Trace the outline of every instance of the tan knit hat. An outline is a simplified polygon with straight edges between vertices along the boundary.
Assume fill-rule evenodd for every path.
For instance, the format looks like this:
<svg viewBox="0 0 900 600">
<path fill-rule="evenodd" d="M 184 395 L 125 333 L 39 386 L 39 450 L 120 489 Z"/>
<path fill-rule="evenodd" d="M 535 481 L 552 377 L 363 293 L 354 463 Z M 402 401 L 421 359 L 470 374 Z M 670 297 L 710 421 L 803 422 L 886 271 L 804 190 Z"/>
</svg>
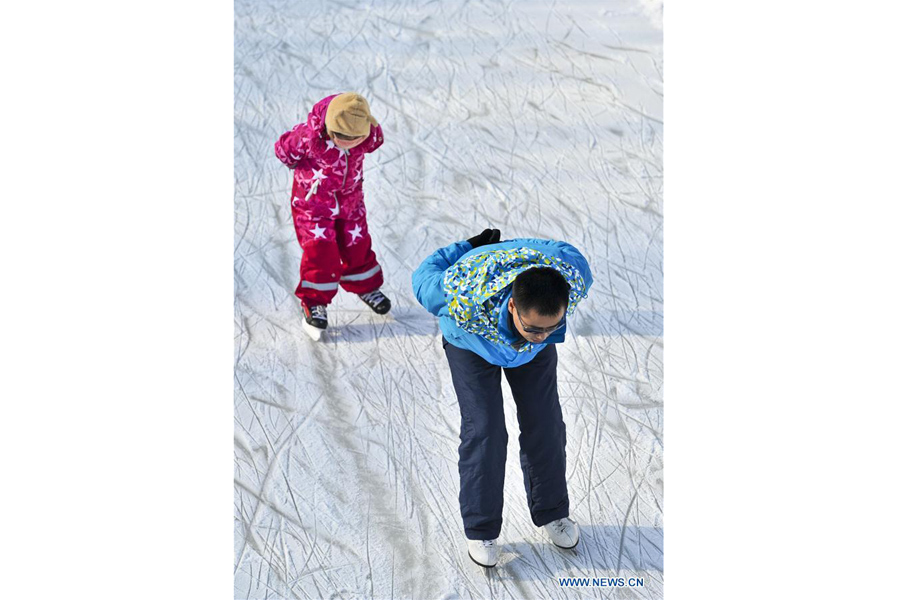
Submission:
<svg viewBox="0 0 900 600">
<path fill-rule="evenodd" d="M 326 109 L 325 123 L 328 131 L 355 137 L 368 135 L 370 131 L 370 125 L 379 125 L 371 115 L 367 101 L 360 95 L 356 93 L 343 93 L 333 98 Z"/>
</svg>

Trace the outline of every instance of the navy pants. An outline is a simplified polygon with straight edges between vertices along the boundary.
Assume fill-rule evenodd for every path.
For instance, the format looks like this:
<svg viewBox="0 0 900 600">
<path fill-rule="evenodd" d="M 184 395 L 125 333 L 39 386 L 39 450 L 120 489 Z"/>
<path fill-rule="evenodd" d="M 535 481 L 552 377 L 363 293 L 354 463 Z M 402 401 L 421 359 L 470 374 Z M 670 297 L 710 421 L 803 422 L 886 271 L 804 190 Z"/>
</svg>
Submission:
<svg viewBox="0 0 900 600">
<path fill-rule="evenodd" d="M 520 433 L 520 459 L 531 518 L 536 527 L 570 515 L 565 474 L 565 426 L 562 417 L 557 388 L 557 352 L 554 344 L 547 345 L 530 363 L 514 368 L 502 368 L 488 362 L 473 352 L 455 347 L 444 339 L 443 346 L 448 359 L 461 414 L 459 457 L 460 489 L 460 506 L 466 537 L 475 540 L 498 539 L 502 525 L 503 491 L 508 436 L 505 425 L 500 374 L 504 370 L 515 400 Z"/>
</svg>

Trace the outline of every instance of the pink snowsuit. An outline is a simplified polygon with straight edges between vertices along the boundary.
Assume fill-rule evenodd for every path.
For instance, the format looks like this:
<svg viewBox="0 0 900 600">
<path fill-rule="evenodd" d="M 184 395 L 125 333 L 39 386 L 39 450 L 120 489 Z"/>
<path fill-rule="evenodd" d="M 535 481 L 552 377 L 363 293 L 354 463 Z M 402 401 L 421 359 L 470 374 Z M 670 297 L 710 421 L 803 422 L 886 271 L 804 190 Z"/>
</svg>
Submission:
<svg viewBox="0 0 900 600">
<path fill-rule="evenodd" d="M 374 291 L 383 285 L 383 274 L 371 246 L 362 189 L 364 155 L 380 147 L 384 141 L 381 126 L 371 126 L 369 136 L 364 142 L 348 151 L 338 148 L 327 135 L 325 123 L 326 110 L 334 95 L 317 102 L 309 114 L 307 120 L 281 136 L 275 144 L 275 155 L 286 165 L 294 170 L 291 206 L 294 225 L 303 252 L 300 267 L 300 282 L 294 294 L 309 305 L 328 305 L 340 286 L 349 292 L 359 294 Z"/>
</svg>

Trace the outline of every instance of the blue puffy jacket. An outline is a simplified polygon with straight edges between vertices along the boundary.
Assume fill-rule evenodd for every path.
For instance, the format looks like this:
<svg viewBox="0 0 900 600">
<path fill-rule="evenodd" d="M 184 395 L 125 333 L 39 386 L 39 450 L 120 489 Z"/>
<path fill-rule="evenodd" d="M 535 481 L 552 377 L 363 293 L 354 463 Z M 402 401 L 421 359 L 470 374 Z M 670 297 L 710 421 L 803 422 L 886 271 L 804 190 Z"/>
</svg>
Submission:
<svg viewBox="0 0 900 600">
<path fill-rule="evenodd" d="M 583 279 L 586 292 L 593 282 L 588 262 L 579 251 L 568 243 L 550 240 L 523 238 L 473 248 L 469 241 L 461 241 L 440 249 L 424 260 L 412 276 L 412 286 L 417 299 L 429 312 L 439 317 L 440 328 L 447 341 L 457 347 L 474 352 L 492 364 L 504 367 L 516 367 L 527 363 L 548 344 L 562 343 L 565 339 L 566 325 L 553 333 L 542 344 L 534 344 L 531 351 L 519 352 L 510 346 L 492 342 L 479 335 L 465 331 L 458 326 L 448 309 L 443 282 L 445 271 L 458 261 L 481 253 L 499 249 L 530 248 L 564 261 L 576 269 Z M 510 285 L 502 290 L 502 299 L 497 308 L 502 313 L 497 320 L 499 334 L 512 342 L 519 337 L 517 332 L 511 327 L 505 315 L 512 290 Z"/>
</svg>

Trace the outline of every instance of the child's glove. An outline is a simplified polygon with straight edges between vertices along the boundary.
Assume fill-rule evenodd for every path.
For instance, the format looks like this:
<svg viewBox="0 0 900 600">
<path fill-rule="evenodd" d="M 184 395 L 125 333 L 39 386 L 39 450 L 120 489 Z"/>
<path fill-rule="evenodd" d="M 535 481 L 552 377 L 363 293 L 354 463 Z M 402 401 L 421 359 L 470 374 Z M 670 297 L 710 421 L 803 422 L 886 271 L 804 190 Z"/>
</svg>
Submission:
<svg viewBox="0 0 900 600">
<path fill-rule="evenodd" d="M 500 231 L 497 229 L 485 229 L 483 232 L 467 240 L 471 244 L 473 248 L 489 244 L 493 244 L 498 242 L 500 238 Z"/>
</svg>

